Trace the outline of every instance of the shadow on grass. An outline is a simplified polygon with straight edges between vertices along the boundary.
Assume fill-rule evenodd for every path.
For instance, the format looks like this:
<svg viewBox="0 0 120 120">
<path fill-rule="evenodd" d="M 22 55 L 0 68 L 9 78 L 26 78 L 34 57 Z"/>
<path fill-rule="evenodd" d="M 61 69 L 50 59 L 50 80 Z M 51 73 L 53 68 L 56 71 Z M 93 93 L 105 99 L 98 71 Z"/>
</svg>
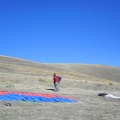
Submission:
<svg viewBox="0 0 120 120">
<path fill-rule="evenodd" d="M 45 90 L 56 91 L 53 89 L 47 89 Z"/>
</svg>

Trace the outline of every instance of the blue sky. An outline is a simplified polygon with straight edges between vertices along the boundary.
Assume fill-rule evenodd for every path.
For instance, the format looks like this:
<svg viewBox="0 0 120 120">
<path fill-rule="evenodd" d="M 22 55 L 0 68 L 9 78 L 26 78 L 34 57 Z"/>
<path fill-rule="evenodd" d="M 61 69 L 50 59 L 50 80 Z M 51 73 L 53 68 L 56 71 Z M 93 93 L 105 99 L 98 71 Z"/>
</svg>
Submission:
<svg viewBox="0 0 120 120">
<path fill-rule="evenodd" d="M 4 55 L 43 63 L 74 63 L 95 64 L 99 64 L 120 67 L 120 0 L 0 0 L 0 55 Z"/>
</svg>

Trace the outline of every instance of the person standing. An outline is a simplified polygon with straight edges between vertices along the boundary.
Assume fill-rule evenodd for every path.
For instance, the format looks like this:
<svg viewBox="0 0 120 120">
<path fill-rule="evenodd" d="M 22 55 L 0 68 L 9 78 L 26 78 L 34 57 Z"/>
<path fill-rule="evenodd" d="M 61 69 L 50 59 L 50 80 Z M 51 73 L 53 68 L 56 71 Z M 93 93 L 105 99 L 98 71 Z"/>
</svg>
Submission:
<svg viewBox="0 0 120 120">
<path fill-rule="evenodd" d="M 58 75 L 57 77 L 56 73 L 53 74 L 53 79 L 55 90 L 55 92 L 58 92 L 59 90 L 58 86 L 59 82 Z"/>
</svg>

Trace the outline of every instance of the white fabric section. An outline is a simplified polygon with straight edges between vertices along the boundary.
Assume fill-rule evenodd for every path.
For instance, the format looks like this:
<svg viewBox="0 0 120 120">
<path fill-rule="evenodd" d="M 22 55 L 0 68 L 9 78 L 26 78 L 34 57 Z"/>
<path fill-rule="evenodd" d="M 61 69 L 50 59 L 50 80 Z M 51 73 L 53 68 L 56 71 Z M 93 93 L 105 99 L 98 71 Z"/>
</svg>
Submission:
<svg viewBox="0 0 120 120">
<path fill-rule="evenodd" d="M 109 94 L 104 96 L 110 98 L 120 99 L 120 97 Z"/>
</svg>

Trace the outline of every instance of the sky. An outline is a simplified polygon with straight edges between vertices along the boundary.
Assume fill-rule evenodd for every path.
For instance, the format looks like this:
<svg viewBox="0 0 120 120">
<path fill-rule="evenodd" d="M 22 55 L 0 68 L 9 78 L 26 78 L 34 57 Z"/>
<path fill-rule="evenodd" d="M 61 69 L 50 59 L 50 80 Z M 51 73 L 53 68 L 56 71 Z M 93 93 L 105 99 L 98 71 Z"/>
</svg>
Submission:
<svg viewBox="0 0 120 120">
<path fill-rule="evenodd" d="M 45 63 L 69 63 L 92 64 L 97 64 L 111 66 L 120 67 L 120 0 L 0 0 L 0 55 L 10 56 L 12 57 L 19 58 L 36 62 Z"/>
</svg>

